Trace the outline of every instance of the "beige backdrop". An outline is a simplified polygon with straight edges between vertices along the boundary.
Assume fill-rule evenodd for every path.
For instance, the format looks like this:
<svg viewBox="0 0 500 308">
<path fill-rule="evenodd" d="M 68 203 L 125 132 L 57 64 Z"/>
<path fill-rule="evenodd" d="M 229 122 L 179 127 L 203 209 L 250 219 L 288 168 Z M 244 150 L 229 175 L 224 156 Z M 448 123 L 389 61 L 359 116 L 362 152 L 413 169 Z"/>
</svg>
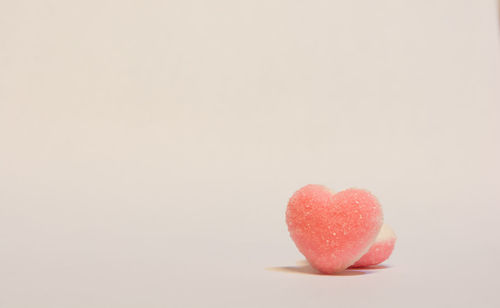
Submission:
<svg viewBox="0 0 500 308">
<path fill-rule="evenodd" d="M 433 306 L 498 307 L 500 249 L 498 219 L 500 215 L 500 61 L 498 7 L 496 1 L 301 0 L 119 1 L 2 0 L 0 6 L 0 307 L 254 307 L 359 306 L 414 307 Z M 333 276 L 306 275 L 310 272 L 289 238 L 284 221 L 286 202 L 294 191 L 307 183 L 322 183 L 337 191 L 353 186 L 370 189 L 384 205 L 385 219 L 399 235 L 396 250 L 384 269 Z"/>
</svg>

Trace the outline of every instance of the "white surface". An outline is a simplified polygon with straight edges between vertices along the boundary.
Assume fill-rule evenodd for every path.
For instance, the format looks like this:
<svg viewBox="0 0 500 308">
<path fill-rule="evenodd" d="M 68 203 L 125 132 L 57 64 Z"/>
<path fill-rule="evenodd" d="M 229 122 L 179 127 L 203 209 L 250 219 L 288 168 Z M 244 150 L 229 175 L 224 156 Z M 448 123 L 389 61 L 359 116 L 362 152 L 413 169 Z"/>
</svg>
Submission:
<svg viewBox="0 0 500 308">
<path fill-rule="evenodd" d="M 365 307 L 499 307 L 499 246 L 500 68 L 498 7 L 496 1 L 120 1 L 1 1 L 0 6 L 0 307 Z M 366 273 L 352 272 L 339 276 L 312 276 L 287 234 L 284 218 L 286 202 L 293 192 L 306 183 L 322 183 L 337 191 L 352 186 L 370 189 L 383 203 L 386 221 L 394 228 L 399 240 L 387 267 Z"/>
</svg>

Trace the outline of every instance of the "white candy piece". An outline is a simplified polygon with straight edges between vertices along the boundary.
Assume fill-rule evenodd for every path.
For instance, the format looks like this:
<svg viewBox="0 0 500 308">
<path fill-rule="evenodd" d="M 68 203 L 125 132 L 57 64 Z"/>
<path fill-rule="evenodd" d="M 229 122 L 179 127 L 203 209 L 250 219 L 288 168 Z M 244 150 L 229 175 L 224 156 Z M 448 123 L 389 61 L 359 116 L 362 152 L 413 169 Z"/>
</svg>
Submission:
<svg viewBox="0 0 500 308">
<path fill-rule="evenodd" d="M 394 232 L 387 224 L 383 224 L 383 225 L 374 243 L 370 248 L 359 260 L 354 263 L 351 267 L 366 267 L 375 265 L 379 264 L 383 262 L 389 258 L 394 248 L 396 240 L 396 236 Z"/>
</svg>

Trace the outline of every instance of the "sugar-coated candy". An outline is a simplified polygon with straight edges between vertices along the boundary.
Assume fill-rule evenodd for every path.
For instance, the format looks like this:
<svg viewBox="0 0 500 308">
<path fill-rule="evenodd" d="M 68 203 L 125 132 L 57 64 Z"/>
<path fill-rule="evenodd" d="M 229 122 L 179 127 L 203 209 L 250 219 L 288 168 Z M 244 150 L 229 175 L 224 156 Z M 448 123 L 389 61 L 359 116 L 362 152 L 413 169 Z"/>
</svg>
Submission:
<svg viewBox="0 0 500 308">
<path fill-rule="evenodd" d="M 375 265 L 379 264 L 383 262 L 389 258 L 394 248 L 396 240 L 396 236 L 392 229 L 386 224 L 384 224 L 381 229 L 375 241 L 370 248 L 367 253 L 362 256 L 359 260 L 354 263 L 351 267 L 366 267 Z"/>
<path fill-rule="evenodd" d="M 329 274 L 341 272 L 356 262 L 367 252 L 377 236 L 383 223 L 383 216 L 382 209 L 377 199 L 369 191 L 358 189 L 348 189 L 335 194 L 323 185 L 308 185 L 296 191 L 289 201 L 286 213 L 286 220 L 290 235 L 299 250 L 306 258 L 311 265 L 322 273 Z"/>
</svg>

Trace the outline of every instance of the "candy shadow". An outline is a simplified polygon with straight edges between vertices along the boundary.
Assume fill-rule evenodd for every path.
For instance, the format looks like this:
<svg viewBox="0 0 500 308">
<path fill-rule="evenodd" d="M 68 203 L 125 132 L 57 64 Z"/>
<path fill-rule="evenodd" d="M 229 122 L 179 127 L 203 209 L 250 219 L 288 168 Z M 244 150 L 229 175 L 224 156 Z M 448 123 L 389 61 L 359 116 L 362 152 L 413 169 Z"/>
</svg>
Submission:
<svg viewBox="0 0 500 308">
<path fill-rule="evenodd" d="M 323 276 L 356 276 L 370 274 L 374 271 L 365 271 L 365 268 L 361 269 L 362 268 L 349 268 L 342 272 L 334 274 L 329 275 L 321 273 L 315 269 L 305 260 L 301 260 L 297 262 L 297 266 L 287 266 L 275 267 L 267 268 L 267 270 L 280 272 L 300 274 L 314 275 Z M 371 269 L 373 268 L 368 268 Z"/>
<path fill-rule="evenodd" d="M 378 265 L 362 267 L 349 267 L 349 269 L 354 270 L 372 270 L 387 269 L 392 267 L 393 266 L 380 264 Z"/>
</svg>

